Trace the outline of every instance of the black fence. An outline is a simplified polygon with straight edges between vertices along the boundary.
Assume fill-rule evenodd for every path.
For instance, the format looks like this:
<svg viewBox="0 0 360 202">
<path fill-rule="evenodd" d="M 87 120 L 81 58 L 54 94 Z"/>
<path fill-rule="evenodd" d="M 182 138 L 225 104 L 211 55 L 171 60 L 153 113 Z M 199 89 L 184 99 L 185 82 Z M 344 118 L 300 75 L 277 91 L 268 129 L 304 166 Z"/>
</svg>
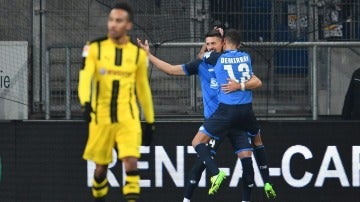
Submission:
<svg viewBox="0 0 360 202">
<path fill-rule="evenodd" d="M 271 180 L 278 193 L 278 197 L 275 201 L 308 201 L 359 201 L 360 173 L 360 122 L 324 121 L 260 121 L 262 128 L 262 136 L 268 152 Z M 28 122 L 0 122 L 0 201 L 6 202 L 13 201 L 23 202 L 28 201 L 60 202 L 69 201 L 92 201 L 89 185 L 94 167 L 93 163 L 84 161 L 81 157 L 87 138 L 87 126 L 81 122 L 64 122 L 30 121 Z M 142 199 L 147 202 L 166 202 L 181 201 L 186 178 L 195 157 L 194 151 L 190 145 L 193 136 L 201 124 L 200 122 L 158 122 L 157 127 L 157 133 L 153 146 L 141 148 L 142 155 L 139 165 L 141 173 Z M 207 196 L 209 176 L 205 173 L 192 201 L 204 202 L 219 201 L 241 201 L 241 164 L 234 154 L 229 144 L 226 140 L 218 153 L 217 162 L 225 172 L 229 175 L 217 195 L 213 196 Z M 114 157 L 114 161 L 110 166 L 108 178 L 111 187 L 109 192 L 108 201 L 122 201 L 121 190 L 123 182 L 123 173 L 121 164 Z M 257 168 L 255 168 L 255 180 L 256 184 L 252 196 L 252 201 L 266 201 L 263 191 L 263 183 Z"/>
</svg>

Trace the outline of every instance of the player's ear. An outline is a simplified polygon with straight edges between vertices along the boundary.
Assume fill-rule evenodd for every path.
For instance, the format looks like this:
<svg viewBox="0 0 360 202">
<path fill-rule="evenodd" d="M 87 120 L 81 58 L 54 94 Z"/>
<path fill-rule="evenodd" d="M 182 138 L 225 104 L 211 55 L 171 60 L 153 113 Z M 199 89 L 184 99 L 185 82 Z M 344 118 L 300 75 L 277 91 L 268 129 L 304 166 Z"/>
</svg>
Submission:
<svg viewBox="0 0 360 202">
<path fill-rule="evenodd" d="M 133 23 L 132 22 L 128 22 L 126 28 L 127 31 L 130 31 L 132 29 Z"/>
</svg>

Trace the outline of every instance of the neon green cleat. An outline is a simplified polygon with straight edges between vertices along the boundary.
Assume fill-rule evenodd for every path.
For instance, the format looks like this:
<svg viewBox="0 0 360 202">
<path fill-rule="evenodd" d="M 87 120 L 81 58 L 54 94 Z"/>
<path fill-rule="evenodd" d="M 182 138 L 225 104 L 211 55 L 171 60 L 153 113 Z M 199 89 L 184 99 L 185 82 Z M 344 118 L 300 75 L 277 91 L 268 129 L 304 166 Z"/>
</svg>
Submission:
<svg viewBox="0 0 360 202">
<path fill-rule="evenodd" d="M 220 172 L 216 175 L 212 176 L 210 179 L 211 184 L 211 188 L 209 190 L 208 194 L 210 195 L 214 195 L 218 190 L 222 182 L 226 177 L 226 176 L 225 172 L 220 170 Z"/>
<path fill-rule="evenodd" d="M 266 195 L 268 199 L 272 199 L 271 198 L 273 199 L 276 198 L 276 194 L 271 184 L 269 183 L 265 183 L 264 190 Z"/>
</svg>

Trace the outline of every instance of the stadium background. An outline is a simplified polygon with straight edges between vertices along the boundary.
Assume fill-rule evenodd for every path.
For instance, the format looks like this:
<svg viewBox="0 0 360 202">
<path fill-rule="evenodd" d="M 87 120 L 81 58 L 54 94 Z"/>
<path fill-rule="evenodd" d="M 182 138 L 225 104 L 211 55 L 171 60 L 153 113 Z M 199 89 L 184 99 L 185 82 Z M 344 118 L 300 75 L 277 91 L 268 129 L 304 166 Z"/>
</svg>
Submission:
<svg viewBox="0 0 360 202">
<path fill-rule="evenodd" d="M 342 186 L 337 178 L 328 180 L 323 187 L 306 186 L 301 188 L 290 187 L 282 178 L 274 180 L 284 201 L 319 201 L 319 194 L 327 198 L 322 201 L 336 201 L 335 190 L 340 190 L 342 198 L 336 200 L 354 201 L 356 183 L 359 179 L 357 168 L 358 157 L 351 163 L 351 147 L 359 144 L 359 122 L 344 122 L 339 119 L 344 98 L 352 72 L 359 67 L 360 57 L 360 2 L 352 0 L 207 0 L 132 0 L 135 13 L 135 26 L 130 36 L 150 40 L 153 53 L 174 65 L 193 60 L 204 39 L 204 34 L 218 21 L 227 28 L 235 28 L 241 30 L 243 41 L 243 49 L 252 55 L 255 74 L 265 83 L 262 88 L 254 91 L 254 109 L 263 126 L 265 143 L 269 149 L 270 164 L 280 167 L 282 152 L 292 145 L 306 145 L 319 156 L 323 155 L 327 146 L 337 146 L 341 155 L 346 159 L 344 165 L 350 180 L 350 186 Z M 81 116 L 77 93 L 78 72 L 81 66 L 81 51 L 85 42 L 105 34 L 108 10 L 115 0 L 0 0 L 0 121 L 0 172 L 0 201 L 84 201 L 90 194 L 86 185 L 86 163 L 79 159 L 86 136 L 85 126 L 79 120 Z M 151 66 L 149 75 L 154 99 L 159 136 L 166 140 L 154 143 L 172 149 L 177 145 L 188 145 L 202 118 L 202 102 L 198 79 L 194 77 L 170 77 Z M 146 195 L 154 197 L 163 190 L 181 196 L 182 187 L 174 187 L 171 180 L 167 179 L 170 188 L 145 188 Z M 320 157 L 313 158 L 314 165 L 311 170 L 319 169 Z M 260 188 L 255 197 L 259 201 L 263 199 Z M 182 134 L 174 134 L 178 127 L 185 128 Z M 300 164 L 302 171 L 297 175 L 300 179 L 306 169 Z M 206 195 L 203 188 L 196 201 Z M 336 165 L 330 164 L 329 169 L 340 170 Z M 233 193 L 237 189 L 229 188 L 225 192 Z M 71 199 L 76 194 L 80 195 L 78 200 Z M 63 179 L 76 179 L 72 183 Z M 191 161 L 186 159 L 186 169 Z M 220 159 L 227 159 L 225 152 Z M 150 156 L 149 162 L 157 158 Z M 208 201 L 217 199 L 203 198 Z M 230 193 L 230 197 L 238 197 Z M 339 172 L 333 173 L 336 177 Z"/>
</svg>

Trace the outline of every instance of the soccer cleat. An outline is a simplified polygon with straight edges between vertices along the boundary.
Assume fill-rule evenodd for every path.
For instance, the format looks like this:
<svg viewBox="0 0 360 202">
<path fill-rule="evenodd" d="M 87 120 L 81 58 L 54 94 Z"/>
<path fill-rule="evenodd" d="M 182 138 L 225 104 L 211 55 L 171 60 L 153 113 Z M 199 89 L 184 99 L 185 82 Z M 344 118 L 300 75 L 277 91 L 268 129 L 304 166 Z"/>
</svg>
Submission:
<svg viewBox="0 0 360 202">
<path fill-rule="evenodd" d="M 264 190 L 266 195 L 268 199 L 275 198 L 276 198 L 276 194 L 271 184 L 269 183 L 265 183 Z"/>
<path fill-rule="evenodd" d="M 208 193 L 210 195 L 214 195 L 218 190 L 222 182 L 226 177 L 226 176 L 225 172 L 220 170 L 218 174 L 213 176 L 210 178 L 211 186 Z"/>
</svg>

